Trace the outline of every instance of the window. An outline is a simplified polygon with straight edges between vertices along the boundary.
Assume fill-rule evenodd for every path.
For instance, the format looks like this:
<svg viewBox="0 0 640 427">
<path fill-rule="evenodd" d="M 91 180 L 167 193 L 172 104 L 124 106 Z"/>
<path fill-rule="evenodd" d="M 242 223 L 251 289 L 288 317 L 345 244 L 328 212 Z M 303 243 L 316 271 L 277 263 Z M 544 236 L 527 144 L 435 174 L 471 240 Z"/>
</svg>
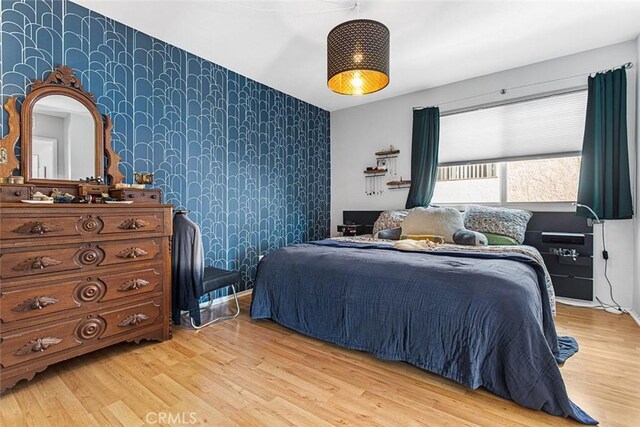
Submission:
<svg viewBox="0 0 640 427">
<path fill-rule="evenodd" d="M 577 195 L 581 156 L 568 156 L 555 158 L 515 161 L 506 163 L 506 201 L 523 203 L 538 202 L 572 202 L 577 200 Z"/>
<path fill-rule="evenodd" d="M 438 169 L 438 181 L 436 184 L 432 201 L 434 204 L 443 203 L 452 204 L 475 203 L 500 203 L 501 199 L 501 185 L 499 164 L 495 163 L 488 164 L 470 164 L 440 167 Z"/>
<path fill-rule="evenodd" d="M 438 180 L 434 191 L 433 204 L 487 203 L 491 204 L 568 202 L 576 200 L 580 166 L 580 160 L 586 108 L 587 91 L 582 90 L 573 92 L 447 115 L 441 118 Z"/>
</svg>

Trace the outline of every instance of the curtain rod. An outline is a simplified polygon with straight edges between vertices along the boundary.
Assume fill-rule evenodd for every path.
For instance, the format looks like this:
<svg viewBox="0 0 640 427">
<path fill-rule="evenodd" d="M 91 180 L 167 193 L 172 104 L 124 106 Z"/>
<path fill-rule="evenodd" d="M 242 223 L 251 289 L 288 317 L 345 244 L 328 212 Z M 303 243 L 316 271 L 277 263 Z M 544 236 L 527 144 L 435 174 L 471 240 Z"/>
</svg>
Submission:
<svg viewBox="0 0 640 427">
<path fill-rule="evenodd" d="M 511 90 L 524 88 L 532 86 L 575 78 L 585 76 L 590 76 L 597 73 L 611 71 L 617 68 L 622 68 L 629 69 L 633 67 L 633 62 L 628 62 L 617 67 L 575 75 L 528 84 L 501 89 L 498 92 L 503 95 Z M 417 110 L 449 104 L 485 96 L 496 93 L 496 91 L 491 91 L 485 93 L 443 102 L 436 105 L 426 106 L 417 106 L 413 107 L 413 110 Z"/>
</svg>

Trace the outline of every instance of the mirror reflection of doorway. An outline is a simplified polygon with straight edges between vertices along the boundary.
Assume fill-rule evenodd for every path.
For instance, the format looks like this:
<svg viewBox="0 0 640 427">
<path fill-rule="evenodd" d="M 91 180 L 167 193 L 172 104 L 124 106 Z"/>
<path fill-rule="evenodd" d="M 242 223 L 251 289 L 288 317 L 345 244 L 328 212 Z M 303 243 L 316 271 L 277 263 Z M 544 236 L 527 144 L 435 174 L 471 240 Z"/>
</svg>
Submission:
<svg viewBox="0 0 640 427">
<path fill-rule="evenodd" d="M 33 178 L 49 179 L 58 177 L 58 170 L 57 166 L 58 162 L 58 143 L 57 139 L 37 136 L 33 136 L 32 141 L 33 153 L 32 158 Z"/>
</svg>

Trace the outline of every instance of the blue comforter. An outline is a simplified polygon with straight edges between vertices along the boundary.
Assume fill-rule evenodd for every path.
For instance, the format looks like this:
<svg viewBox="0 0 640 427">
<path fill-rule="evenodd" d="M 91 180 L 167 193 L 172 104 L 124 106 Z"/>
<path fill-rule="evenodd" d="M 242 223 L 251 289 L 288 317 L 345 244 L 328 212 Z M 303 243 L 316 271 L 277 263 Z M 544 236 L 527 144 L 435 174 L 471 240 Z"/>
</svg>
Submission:
<svg viewBox="0 0 640 427">
<path fill-rule="evenodd" d="M 268 318 L 301 333 L 349 348 L 369 352 L 383 359 L 405 361 L 474 389 L 480 387 L 525 406 L 590 424 L 598 423 L 569 400 L 557 363 L 569 356 L 560 349 L 544 283 L 544 273 L 538 264 L 522 254 L 498 254 L 459 252 L 401 252 L 390 246 L 325 240 L 281 248 L 264 258 L 258 268 L 251 309 L 252 319 Z"/>
</svg>

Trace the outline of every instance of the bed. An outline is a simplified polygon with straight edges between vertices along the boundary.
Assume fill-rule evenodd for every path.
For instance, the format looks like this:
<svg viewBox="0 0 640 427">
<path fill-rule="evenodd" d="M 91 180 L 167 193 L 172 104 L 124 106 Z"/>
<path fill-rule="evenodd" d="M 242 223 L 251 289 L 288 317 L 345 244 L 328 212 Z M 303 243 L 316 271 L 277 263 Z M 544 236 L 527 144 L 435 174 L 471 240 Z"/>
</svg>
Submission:
<svg viewBox="0 0 640 427">
<path fill-rule="evenodd" d="M 500 250 L 491 247 L 484 249 L 444 245 L 428 250 L 399 250 L 392 242 L 369 238 L 320 240 L 282 248 L 264 257 L 258 268 L 251 309 L 252 319 L 269 319 L 303 334 L 348 348 L 367 352 L 386 360 L 404 361 L 474 389 L 482 387 L 495 394 L 524 406 L 589 424 L 598 423 L 569 399 L 558 366 L 577 350 L 577 343 L 570 337 L 557 337 L 554 324 L 552 294 L 548 288 L 548 275 L 534 248 Z"/>
</svg>

